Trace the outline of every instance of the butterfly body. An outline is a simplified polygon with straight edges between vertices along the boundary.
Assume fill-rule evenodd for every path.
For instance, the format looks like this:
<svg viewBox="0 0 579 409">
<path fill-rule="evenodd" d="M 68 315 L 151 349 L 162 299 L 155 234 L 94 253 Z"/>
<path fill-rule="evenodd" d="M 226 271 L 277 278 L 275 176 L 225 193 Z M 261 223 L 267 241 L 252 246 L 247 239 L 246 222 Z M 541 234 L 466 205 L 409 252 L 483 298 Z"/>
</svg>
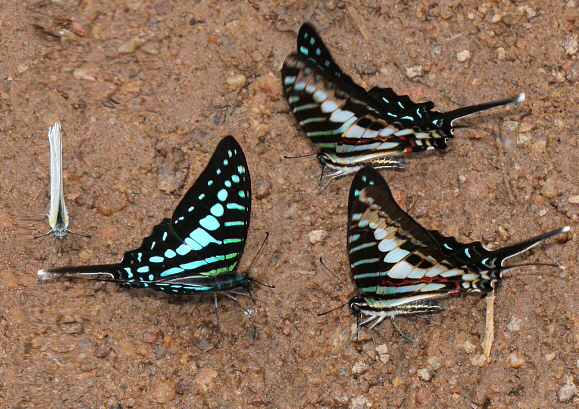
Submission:
<svg viewBox="0 0 579 409">
<path fill-rule="evenodd" d="M 553 235 L 570 230 L 565 227 L 495 250 L 488 250 L 479 242 L 461 243 L 452 237 L 447 237 L 435 230 L 427 230 L 412 218 L 397 205 L 386 182 L 378 172 L 369 166 L 357 173 L 352 184 L 349 200 L 348 251 L 353 278 L 360 294 L 349 302 L 355 312 L 371 317 L 361 324 L 375 320 L 374 325 L 386 318 L 400 314 L 436 311 L 440 309 L 439 298 L 452 294 L 476 292 L 491 292 L 509 267 L 503 265 L 504 261 L 527 250 Z"/>
<path fill-rule="evenodd" d="M 174 294 L 197 294 L 207 292 L 225 291 L 249 285 L 250 279 L 247 273 L 236 272 L 244 248 L 248 230 L 251 210 L 251 185 L 249 171 L 243 151 L 233 137 L 229 136 L 221 141 L 206 168 L 178 205 L 171 218 L 166 218 L 153 228 L 152 234 L 144 238 L 139 248 L 126 252 L 120 263 L 88 266 L 66 267 L 38 271 L 45 278 L 61 275 L 116 282 L 135 288 L 147 288 Z"/>
<path fill-rule="evenodd" d="M 469 106 L 446 112 L 435 111 L 433 102 L 415 103 L 406 95 L 398 95 L 390 88 L 374 87 L 368 91 L 358 85 L 336 64 L 327 48 L 311 24 L 305 22 L 298 33 L 298 52 L 287 56 L 282 69 L 282 85 L 290 107 L 300 126 L 321 151 L 319 158 L 321 164 L 335 171 L 331 178 L 358 171 L 362 166 L 383 167 L 404 167 L 405 163 L 400 154 L 446 148 L 448 139 L 453 138 L 454 120 L 490 108 L 524 100 L 524 94 L 508 99 Z"/>
</svg>

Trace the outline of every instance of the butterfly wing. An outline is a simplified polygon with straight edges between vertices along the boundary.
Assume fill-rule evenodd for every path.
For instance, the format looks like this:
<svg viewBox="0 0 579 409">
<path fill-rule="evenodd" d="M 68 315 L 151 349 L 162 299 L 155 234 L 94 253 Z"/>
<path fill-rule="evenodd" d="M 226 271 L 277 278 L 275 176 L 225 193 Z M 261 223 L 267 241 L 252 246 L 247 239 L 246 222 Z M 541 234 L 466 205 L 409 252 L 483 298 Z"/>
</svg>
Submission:
<svg viewBox="0 0 579 409">
<path fill-rule="evenodd" d="M 62 135 L 60 122 L 59 121 L 49 128 L 48 136 L 50 147 L 50 158 L 51 156 L 50 167 L 51 185 L 50 196 L 51 200 L 50 211 L 48 215 L 49 219 L 49 224 L 57 237 L 64 237 L 68 231 L 69 217 L 66 207 L 64 198 L 63 187 L 62 160 Z"/>
<path fill-rule="evenodd" d="M 348 244 L 348 253 L 354 280 L 362 296 L 392 301 L 392 305 L 400 305 L 461 290 L 460 278 L 465 272 L 450 256 L 439 250 L 436 239 L 397 205 L 385 181 L 379 173 L 370 167 L 365 167 L 357 173 L 352 184 L 349 201 Z"/>
<path fill-rule="evenodd" d="M 225 290 L 245 284 L 248 280 L 247 273 L 235 273 L 236 268 L 242 255 L 248 231 L 251 209 L 251 186 L 249 170 L 242 149 L 232 136 L 228 136 L 221 141 L 206 168 L 185 195 L 173 213 L 172 218 L 167 218 L 153 228 L 152 233 L 143 240 L 139 248 L 126 252 L 121 263 L 110 265 L 71 267 L 42 271 L 41 275 L 60 274 L 86 276 L 124 283 L 134 287 L 145 287 L 172 293 L 188 294 L 206 291 Z"/>
</svg>

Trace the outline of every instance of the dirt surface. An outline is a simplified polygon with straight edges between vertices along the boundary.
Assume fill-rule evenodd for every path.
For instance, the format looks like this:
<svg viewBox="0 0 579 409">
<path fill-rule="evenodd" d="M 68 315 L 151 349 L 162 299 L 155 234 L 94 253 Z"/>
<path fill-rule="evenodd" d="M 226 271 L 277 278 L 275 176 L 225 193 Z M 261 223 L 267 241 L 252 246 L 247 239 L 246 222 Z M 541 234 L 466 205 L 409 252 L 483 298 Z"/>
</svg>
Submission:
<svg viewBox="0 0 579 409">
<path fill-rule="evenodd" d="M 171 407 L 419 407 L 577 407 L 579 378 L 579 301 L 577 259 L 577 230 L 579 194 L 577 147 L 579 92 L 577 0 L 516 2 L 440 1 L 299 1 L 67 1 L 1 2 L 0 6 L 2 57 L 0 61 L 1 200 L 0 341 L 0 407 L 124 408 Z M 303 21 L 313 22 L 342 68 L 363 86 L 389 86 L 417 101 L 431 100 L 444 110 L 526 92 L 527 100 L 515 107 L 500 108 L 462 121 L 472 127 L 458 131 L 447 152 L 409 155 L 405 171 L 382 171 L 405 209 L 421 223 L 464 241 L 480 240 L 494 248 L 567 224 L 571 233 L 541 246 L 513 262 L 552 262 L 567 265 L 567 270 L 526 268 L 513 271 L 499 288 L 495 305 L 495 339 L 489 361 L 481 360 L 486 300 L 480 296 L 450 297 L 445 310 L 428 318 L 400 318 L 396 323 L 417 342 L 409 343 L 387 322 L 378 326 L 376 355 L 366 330 L 355 343 L 349 341 L 356 318 L 346 307 L 319 318 L 317 314 L 347 301 L 354 290 L 346 255 L 346 215 L 350 176 L 335 181 L 321 194 L 318 187 L 320 167 L 314 157 L 288 160 L 283 155 L 303 155 L 317 151 L 298 128 L 281 93 L 280 71 L 284 58 L 296 48 L 296 32 Z M 255 317 L 249 317 L 233 300 L 221 299 L 218 328 L 212 299 L 196 300 L 95 282 L 38 282 L 36 270 L 53 266 L 116 262 L 172 210 L 206 164 L 219 139 L 232 133 L 246 152 L 253 183 L 253 214 L 242 269 L 249 265 L 267 231 L 271 236 L 250 275 L 276 289 L 256 288 L 257 303 L 240 299 Z M 58 119 L 63 123 L 65 192 L 74 231 L 94 236 L 89 240 L 80 238 L 82 250 L 72 251 L 51 237 L 39 244 L 21 239 L 18 220 L 49 211 L 49 148 L 46 129 Z M 49 230 L 46 219 L 33 224 L 38 234 Z M 321 256 L 334 275 L 319 265 Z"/>
</svg>

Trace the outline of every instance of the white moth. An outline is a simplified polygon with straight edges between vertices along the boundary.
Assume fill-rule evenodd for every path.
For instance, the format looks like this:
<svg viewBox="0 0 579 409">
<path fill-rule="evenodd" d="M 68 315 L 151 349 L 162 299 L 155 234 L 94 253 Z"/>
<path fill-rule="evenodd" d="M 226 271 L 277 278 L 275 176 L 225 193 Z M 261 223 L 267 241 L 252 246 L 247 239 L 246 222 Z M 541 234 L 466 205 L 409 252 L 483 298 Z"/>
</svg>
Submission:
<svg viewBox="0 0 579 409">
<path fill-rule="evenodd" d="M 62 154 L 62 136 L 60 123 L 59 121 L 49 128 L 48 136 L 50 145 L 50 165 L 51 185 L 50 196 L 51 198 L 50 211 L 48 215 L 49 224 L 56 237 L 61 238 L 65 237 L 68 231 L 69 217 L 65 203 L 63 189 Z"/>
</svg>

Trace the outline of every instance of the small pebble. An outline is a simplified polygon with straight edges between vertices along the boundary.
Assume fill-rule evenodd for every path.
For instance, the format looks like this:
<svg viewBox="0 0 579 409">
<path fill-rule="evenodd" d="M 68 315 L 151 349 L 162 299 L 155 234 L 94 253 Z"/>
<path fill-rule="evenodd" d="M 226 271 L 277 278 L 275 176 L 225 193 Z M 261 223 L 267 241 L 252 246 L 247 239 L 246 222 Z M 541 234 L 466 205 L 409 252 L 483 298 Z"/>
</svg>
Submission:
<svg viewBox="0 0 579 409">
<path fill-rule="evenodd" d="M 289 336 L 291 333 L 291 326 L 288 320 L 285 320 L 282 327 L 282 333 L 287 336 Z"/>
<path fill-rule="evenodd" d="M 561 387 L 558 392 L 558 400 L 561 402 L 570 402 L 573 398 L 575 396 L 579 395 L 579 392 L 577 388 L 573 382 L 572 377 L 568 377 L 566 384 Z"/>
<path fill-rule="evenodd" d="M 379 356 L 382 363 L 384 363 L 388 362 L 389 359 L 388 348 L 386 344 L 382 344 L 377 346 L 376 346 L 375 350 L 376 352 Z"/>
<path fill-rule="evenodd" d="M 308 236 L 310 243 L 313 245 L 320 242 L 326 237 L 327 233 L 325 230 L 314 230 L 309 233 Z"/>
<path fill-rule="evenodd" d="M 553 198 L 558 196 L 559 194 L 557 187 L 557 185 L 555 179 L 551 177 L 550 177 L 548 178 L 547 178 L 544 184 L 541 189 L 541 195 L 547 198 Z"/>
<path fill-rule="evenodd" d="M 569 197 L 568 202 L 572 204 L 579 204 L 579 195 L 576 195 Z"/>
<path fill-rule="evenodd" d="M 368 401 L 368 399 L 362 396 L 357 396 L 359 397 L 355 397 L 350 401 L 350 405 L 349 408 L 352 409 L 367 409 L 373 406 L 371 402 Z"/>
<path fill-rule="evenodd" d="M 507 325 L 507 329 L 512 332 L 516 332 L 520 330 L 523 322 L 523 320 L 515 317 L 512 317 L 510 321 Z"/>
<path fill-rule="evenodd" d="M 496 50 L 497 54 L 497 58 L 500 60 L 504 60 L 506 57 L 506 50 L 502 47 L 498 47 Z"/>
<path fill-rule="evenodd" d="M 241 74 L 238 74 L 231 76 L 226 79 L 227 84 L 229 85 L 232 90 L 238 89 L 242 87 L 245 83 L 247 79 L 245 75 Z"/>
<path fill-rule="evenodd" d="M 539 155 L 545 153 L 546 149 L 546 140 L 539 140 L 531 145 L 531 149 L 535 154 Z"/>
<path fill-rule="evenodd" d="M 466 183 L 467 179 L 468 178 L 464 175 L 459 175 L 458 178 L 459 183 L 462 184 Z"/>
<path fill-rule="evenodd" d="M 167 381 L 157 383 L 151 394 L 151 399 L 157 403 L 164 404 L 169 402 L 176 398 L 176 394 L 175 389 L 172 384 Z"/>
<path fill-rule="evenodd" d="M 526 360 L 522 357 L 520 357 L 515 351 L 508 356 L 509 364 L 509 366 L 513 368 L 518 368 L 522 366 L 526 363 Z"/>
<path fill-rule="evenodd" d="M 197 375 L 195 376 L 194 383 L 197 386 L 201 393 L 205 394 L 211 391 L 215 387 L 214 381 L 218 376 L 218 372 L 212 368 L 207 367 L 201 369 Z"/>
<path fill-rule="evenodd" d="M 73 71 L 73 75 L 75 79 L 80 80 L 96 81 L 96 76 L 95 71 L 89 68 L 77 68 Z"/>
<path fill-rule="evenodd" d="M 410 79 L 411 79 L 424 76 L 424 71 L 422 66 L 420 65 L 415 65 L 406 69 L 406 76 Z"/>
<path fill-rule="evenodd" d="M 527 142 L 531 140 L 531 136 L 526 134 L 519 133 L 517 137 L 517 145 L 523 145 L 527 143 Z"/>
<path fill-rule="evenodd" d="M 428 367 L 434 371 L 436 371 L 440 369 L 443 365 L 443 363 L 442 359 L 438 356 L 431 356 L 433 357 L 429 357 L 427 361 L 428 365 Z"/>
<path fill-rule="evenodd" d="M 567 54 L 567 55 L 571 56 L 575 54 L 579 51 L 579 40 L 578 35 L 575 34 L 568 36 L 564 39 L 562 44 L 564 49 Z"/>
<path fill-rule="evenodd" d="M 417 371 L 417 374 L 420 379 L 426 382 L 430 382 L 432 380 L 433 376 L 433 372 L 428 368 L 422 368 Z"/>
<path fill-rule="evenodd" d="M 474 367 L 475 366 L 481 367 L 485 365 L 487 357 L 483 354 L 480 354 L 472 358 L 471 359 L 471 363 Z"/>
<path fill-rule="evenodd" d="M 255 185 L 254 190 L 256 199 L 260 200 L 265 198 L 269 196 L 271 194 L 272 190 L 272 184 L 270 180 L 262 177 L 258 177 L 255 183 Z"/>
<path fill-rule="evenodd" d="M 158 338 L 158 334 L 148 332 L 144 334 L 143 339 L 144 342 L 151 344 L 156 342 Z"/>
<path fill-rule="evenodd" d="M 550 362 L 554 360 L 556 356 L 556 353 L 554 352 L 552 352 L 545 355 L 545 360 L 548 362 Z"/>
<path fill-rule="evenodd" d="M 464 62 L 469 59 L 471 58 L 471 56 L 470 51 L 466 50 L 464 50 L 456 54 L 457 60 L 460 62 Z"/>
<path fill-rule="evenodd" d="M 148 54 L 155 55 L 159 54 L 158 48 L 156 44 L 153 42 L 148 42 L 143 45 L 142 45 L 140 49 L 146 53 Z"/>
<path fill-rule="evenodd" d="M 74 20 L 71 24 L 71 31 L 77 35 L 81 37 L 84 37 L 88 35 L 88 30 L 85 26 L 80 23 Z"/>
<path fill-rule="evenodd" d="M 368 369 L 369 368 L 368 365 L 360 361 L 359 361 L 355 363 L 352 368 L 352 374 L 357 375 L 361 375 L 365 373 Z"/>
<path fill-rule="evenodd" d="M 468 340 L 464 342 L 463 346 L 462 346 L 465 351 L 467 354 L 471 354 L 475 352 L 476 348 L 476 346 L 469 341 Z"/>
<path fill-rule="evenodd" d="M 397 387 L 403 384 L 403 380 L 401 378 L 397 377 L 395 377 L 392 381 L 392 385 L 395 387 Z"/>
</svg>

